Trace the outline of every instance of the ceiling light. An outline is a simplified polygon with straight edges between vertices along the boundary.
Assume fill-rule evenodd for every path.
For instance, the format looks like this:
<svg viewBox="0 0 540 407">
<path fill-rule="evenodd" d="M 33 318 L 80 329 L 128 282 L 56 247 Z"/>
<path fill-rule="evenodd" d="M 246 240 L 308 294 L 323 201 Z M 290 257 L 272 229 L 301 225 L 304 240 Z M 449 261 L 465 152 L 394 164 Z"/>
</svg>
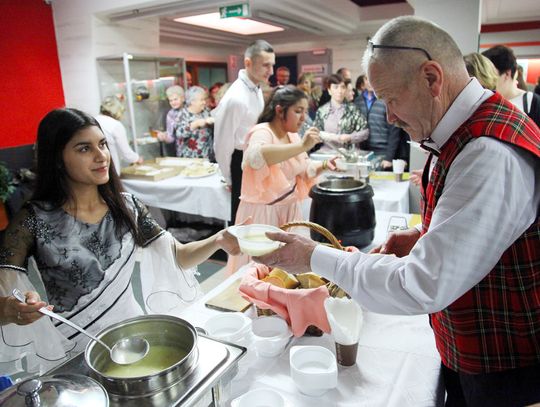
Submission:
<svg viewBox="0 0 540 407">
<path fill-rule="evenodd" d="M 274 32 L 284 31 L 284 28 L 260 22 L 246 18 L 241 18 L 237 17 L 221 19 L 219 12 L 192 16 L 177 18 L 174 21 L 187 24 L 224 31 L 230 32 L 243 35 L 250 35 Z"/>
</svg>

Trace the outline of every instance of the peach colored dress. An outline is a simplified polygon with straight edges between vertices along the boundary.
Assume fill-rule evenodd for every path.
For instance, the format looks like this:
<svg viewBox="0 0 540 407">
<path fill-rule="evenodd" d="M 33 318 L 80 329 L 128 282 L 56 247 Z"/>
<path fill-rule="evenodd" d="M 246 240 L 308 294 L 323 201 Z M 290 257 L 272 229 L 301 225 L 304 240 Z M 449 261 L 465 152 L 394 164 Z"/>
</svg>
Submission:
<svg viewBox="0 0 540 407">
<path fill-rule="evenodd" d="M 246 138 L 246 145 L 242 167 L 243 171 L 240 201 L 235 223 L 239 223 L 252 216 L 252 223 L 267 224 L 277 226 L 296 220 L 302 220 L 301 202 L 308 197 L 309 190 L 315 182 L 316 172 L 315 165 L 311 163 L 306 153 L 302 153 L 283 162 L 268 167 L 261 153 L 261 147 L 266 144 L 274 144 L 295 143 L 301 141 L 297 133 L 288 133 L 289 140 L 280 140 L 273 132 L 267 123 L 261 123 L 252 128 Z M 241 266 L 249 262 L 249 256 L 245 255 L 230 256 L 227 265 L 227 272 L 231 274 L 238 270 Z M 293 191 L 278 202 L 272 203 L 292 191 Z"/>
</svg>

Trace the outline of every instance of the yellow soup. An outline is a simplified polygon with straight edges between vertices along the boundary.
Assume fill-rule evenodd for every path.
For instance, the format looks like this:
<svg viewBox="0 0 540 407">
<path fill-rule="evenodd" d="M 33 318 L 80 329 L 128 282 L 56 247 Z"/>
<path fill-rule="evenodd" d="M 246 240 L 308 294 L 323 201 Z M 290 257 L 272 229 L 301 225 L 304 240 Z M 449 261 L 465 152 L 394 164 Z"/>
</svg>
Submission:
<svg viewBox="0 0 540 407">
<path fill-rule="evenodd" d="M 101 371 L 104 375 L 123 378 L 128 378 L 146 376 L 155 374 L 171 366 L 181 360 L 187 355 L 186 351 L 175 347 L 160 345 L 151 345 L 148 353 L 144 358 L 137 362 L 129 365 L 120 365 L 113 362 L 112 361 L 104 367 Z"/>
</svg>

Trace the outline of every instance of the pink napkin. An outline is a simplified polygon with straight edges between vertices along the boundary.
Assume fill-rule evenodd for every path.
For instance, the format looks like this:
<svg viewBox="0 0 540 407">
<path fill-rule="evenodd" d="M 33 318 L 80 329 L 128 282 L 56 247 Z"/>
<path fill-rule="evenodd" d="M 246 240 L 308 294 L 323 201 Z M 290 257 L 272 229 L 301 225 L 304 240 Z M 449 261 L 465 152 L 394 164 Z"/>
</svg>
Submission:
<svg viewBox="0 0 540 407">
<path fill-rule="evenodd" d="M 287 289 L 275 286 L 269 283 L 260 280 L 272 270 L 265 265 L 253 263 L 242 279 L 239 289 L 242 296 L 247 300 L 253 303 L 261 309 L 270 309 L 287 321 L 291 327 L 294 336 L 298 337 L 303 335 L 307 327 L 311 325 L 315 325 L 324 332 L 329 333 L 330 327 L 324 307 L 324 301 L 329 295 L 327 287 L 323 286 L 313 289 Z"/>
</svg>

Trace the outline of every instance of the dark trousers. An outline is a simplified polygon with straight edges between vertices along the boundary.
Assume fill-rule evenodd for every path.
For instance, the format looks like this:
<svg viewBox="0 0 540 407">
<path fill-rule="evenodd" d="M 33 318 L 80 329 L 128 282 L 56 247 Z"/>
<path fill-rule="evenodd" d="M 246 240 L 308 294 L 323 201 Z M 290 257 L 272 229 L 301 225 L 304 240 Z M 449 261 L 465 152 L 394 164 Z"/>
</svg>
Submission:
<svg viewBox="0 0 540 407">
<path fill-rule="evenodd" d="M 492 373 L 474 375 L 470 374 L 458 373 L 442 365 L 443 378 L 447 395 L 445 407 L 521 407 L 540 402 L 540 365 L 533 366 Z"/>
<path fill-rule="evenodd" d="M 241 188 L 242 180 L 242 170 L 241 166 L 243 157 L 243 151 L 235 149 L 232 156 L 231 165 L 230 163 L 231 179 L 232 183 L 231 188 L 231 223 L 235 223 L 236 218 L 236 214 L 240 201 Z"/>
</svg>

